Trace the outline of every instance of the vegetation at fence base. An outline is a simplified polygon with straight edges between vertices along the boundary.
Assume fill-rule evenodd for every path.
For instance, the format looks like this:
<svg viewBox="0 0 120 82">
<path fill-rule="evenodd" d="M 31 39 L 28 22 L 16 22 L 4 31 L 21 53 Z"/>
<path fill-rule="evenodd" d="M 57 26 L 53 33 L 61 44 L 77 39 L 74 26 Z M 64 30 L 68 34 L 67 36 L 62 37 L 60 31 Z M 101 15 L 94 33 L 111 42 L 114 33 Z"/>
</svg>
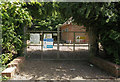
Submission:
<svg viewBox="0 0 120 82">
<path fill-rule="evenodd" d="M 2 81 L 5 81 L 10 79 L 10 77 L 4 76 L 2 77 Z"/>
<path fill-rule="evenodd" d="M 119 22 L 120 18 L 120 2 L 112 3 L 95 3 L 97 2 L 87 3 L 84 2 L 80 3 L 60 3 L 58 4 L 59 6 L 60 11 L 63 17 L 73 17 L 75 23 L 76 22 L 77 24 L 84 25 L 86 27 L 87 27 L 88 30 L 92 28 L 92 30 L 95 30 L 95 32 L 93 31 L 94 33 L 97 37 L 97 42 L 100 42 L 102 45 L 106 54 L 106 58 L 109 58 L 109 60 L 117 64 L 120 64 L 120 26 L 119 28 L 120 24 Z M 64 12 L 65 11 L 67 12 Z"/>
<path fill-rule="evenodd" d="M 26 12 L 26 9 L 21 7 L 21 3 L 17 3 L 13 2 L 15 3 L 5 2 L 7 3 L 3 3 L 0 5 L 1 7 L 2 23 L 2 48 L 1 63 L 4 64 L 6 63 L 13 58 L 15 54 L 21 54 L 22 51 L 24 46 L 23 41 L 25 39 L 24 32 L 24 27 L 31 26 L 31 22 L 32 18 L 29 14 L 27 10 Z"/>
</svg>

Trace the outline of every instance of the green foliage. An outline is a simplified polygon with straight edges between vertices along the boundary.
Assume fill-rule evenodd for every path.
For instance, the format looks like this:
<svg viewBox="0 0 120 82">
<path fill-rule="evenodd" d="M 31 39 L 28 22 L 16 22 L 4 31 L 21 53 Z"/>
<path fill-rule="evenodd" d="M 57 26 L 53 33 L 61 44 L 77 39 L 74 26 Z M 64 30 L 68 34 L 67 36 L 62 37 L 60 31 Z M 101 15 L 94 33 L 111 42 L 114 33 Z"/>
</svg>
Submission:
<svg viewBox="0 0 120 82">
<path fill-rule="evenodd" d="M 110 38 L 116 42 L 116 43 L 120 44 L 120 32 L 119 32 L 112 30 L 110 32 L 109 38 Z"/>
<path fill-rule="evenodd" d="M 26 10 L 25 8 L 22 8 L 21 3 L 15 3 L 17 2 L 13 3 L 7 2 L 5 3 L 4 3 L 0 5 L 1 6 L 2 24 L 2 40 L 3 38 L 2 47 L 2 61 L 3 59 L 2 64 L 3 64 L 7 63 L 8 59 L 9 61 L 15 53 L 20 54 L 19 51 L 20 53 L 23 47 L 24 47 L 23 45 L 23 41 L 25 37 L 23 36 L 24 34 L 24 30 L 23 30 L 25 26 L 31 26 L 31 20 L 32 18 Z"/>
<path fill-rule="evenodd" d="M 3 64 L 7 63 L 9 59 L 10 60 L 11 60 L 13 55 L 12 53 L 8 53 L 0 55 L 0 59 L 1 59 L 0 63 Z"/>
<path fill-rule="evenodd" d="M 98 42 L 100 41 L 108 57 L 110 56 L 111 58 L 110 62 L 111 61 L 115 62 L 116 64 L 120 64 L 120 40 L 120 27 L 119 29 L 120 23 L 119 24 L 120 16 L 120 2 L 114 3 L 99 3 L 91 2 L 93 3 L 86 2 L 88 3 L 83 2 L 79 3 L 64 3 L 40 2 L 28 2 L 24 3 L 5 3 L 1 5 L 2 14 L 1 12 L 0 15 L 2 15 L 2 21 L 3 27 L 2 25 L 3 35 L 3 45 L 2 43 L 3 50 L 3 54 L 6 54 L 6 59 L 9 58 L 8 54 L 12 54 L 15 52 L 20 53 L 22 49 L 24 45 L 23 46 L 23 41 L 25 38 L 23 35 L 23 27 L 27 25 L 30 26 L 31 26 L 31 19 L 33 18 L 32 22 L 35 27 L 35 29 L 44 30 L 56 30 L 56 26 L 60 23 L 63 23 L 67 17 L 67 19 L 73 17 L 75 23 L 86 26 L 88 31 L 90 27 L 91 28 L 96 29 L 95 35 L 96 33 L 97 37 L 99 35 L 97 43 Z"/>
<path fill-rule="evenodd" d="M 34 2 L 27 2 L 23 3 L 15 2 L 14 3 L 6 2 L 1 5 L 1 10 L 2 12 L 0 13 L 2 16 L 2 34 L 3 40 L 2 45 L 3 53 L 1 57 L 1 63 L 4 64 L 8 62 L 12 57 L 15 54 L 20 54 L 24 51 L 22 51 L 25 46 L 22 41 L 28 37 L 24 36 L 24 27 L 31 27 L 31 23 L 33 23 L 33 25 L 39 25 L 34 27 L 35 29 L 44 30 L 56 30 L 58 24 L 63 23 L 66 21 L 60 18 L 60 13 L 56 12 L 56 11 L 55 7 L 58 6 L 54 3 L 48 2 L 44 3 Z"/>
<path fill-rule="evenodd" d="M 79 3 L 59 3 L 59 10 L 61 14 L 61 16 L 71 18 L 69 17 L 73 17 L 75 23 L 76 22 L 77 24 L 81 24 L 88 28 L 86 29 L 92 28 L 96 29 L 96 33 L 94 33 L 98 36 L 99 35 L 98 39 L 98 43 L 100 41 L 108 57 L 110 56 L 111 57 L 111 61 L 115 62 L 116 64 L 120 64 L 120 27 L 119 29 L 120 23 L 119 24 L 120 16 L 120 2 L 114 3 L 94 3 L 96 2 L 88 3 L 83 2 Z"/>
<path fill-rule="evenodd" d="M 27 9 L 33 18 L 32 24 L 33 22 L 33 27 L 29 29 L 34 30 L 32 29 L 37 30 L 57 30 L 57 26 L 58 24 L 62 24 L 66 21 L 62 19 L 64 18 L 61 18 L 60 14 L 61 13 L 57 12 L 57 8 L 58 4 L 53 2 L 30 2 L 26 3 L 24 6 L 23 4 L 23 8 L 27 8 Z"/>
<path fill-rule="evenodd" d="M 52 16 L 56 15 L 54 14 L 58 12 L 55 12 L 56 8 L 55 10 L 56 5 L 52 2 L 27 2 L 27 3 L 23 5 L 22 4 L 23 8 L 27 8 L 27 9 L 33 18 L 34 19 L 40 19 L 44 18 L 48 16 Z"/>
<path fill-rule="evenodd" d="M 49 17 L 48 15 L 48 17 L 40 19 L 34 19 L 33 21 L 34 27 L 30 29 L 33 30 L 33 29 L 36 30 L 43 30 L 41 31 L 45 30 L 46 31 L 48 30 L 51 31 L 49 30 L 53 31 L 57 30 L 57 25 L 62 24 L 66 21 L 62 19 L 58 16 L 51 16 Z"/>
<path fill-rule="evenodd" d="M 2 77 L 2 81 L 5 81 L 10 79 L 10 77 L 4 76 Z"/>
</svg>

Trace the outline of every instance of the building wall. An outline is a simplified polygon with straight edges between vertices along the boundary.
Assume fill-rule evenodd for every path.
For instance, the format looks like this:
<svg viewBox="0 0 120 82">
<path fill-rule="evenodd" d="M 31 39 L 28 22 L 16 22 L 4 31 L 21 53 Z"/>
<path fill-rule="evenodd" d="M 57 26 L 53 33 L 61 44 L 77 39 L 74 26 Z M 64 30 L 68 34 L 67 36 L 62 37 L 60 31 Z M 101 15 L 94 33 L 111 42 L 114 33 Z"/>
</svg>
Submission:
<svg viewBox="0 0 120 82">
<path fill-rule="evenodd" d="M 88 43 L 89 40 L 88 40 L 88 36 L 86 31 L 86 28 L 84 26 L 72 25 L 72 24 L 66 24 L 66 25 L 64 25 L 61 27 L 61 39 L 62 41 L 65 41 L 69 43 L 73 43 L 74 42 L 74 32 L 77 32 L 75 33 L 75 43 Z M 79 41 L 79 39 L 76 39 L 77 36 L 80 36 L 81 38 L 87 37 L 85 38 L 85 40 Z M 84 32 L 84 33 L 80 33 L 80 32 Z M 78 40 L 76 41 L 76 40 Z M 83 28 L 84 28 L 84 29 Z M 78 41 L 78 42 L 77 41 Z"/>
</svg>

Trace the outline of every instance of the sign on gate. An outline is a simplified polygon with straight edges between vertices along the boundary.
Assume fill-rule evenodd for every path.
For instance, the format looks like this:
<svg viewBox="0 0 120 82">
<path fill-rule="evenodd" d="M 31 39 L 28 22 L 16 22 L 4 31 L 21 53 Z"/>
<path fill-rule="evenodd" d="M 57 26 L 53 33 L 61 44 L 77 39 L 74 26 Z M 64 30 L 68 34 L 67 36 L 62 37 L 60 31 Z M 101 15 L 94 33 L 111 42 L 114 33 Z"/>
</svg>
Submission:
<svg viewBox="0 0 120 82">
<path fill-rule="evenodd" d="M 80 42 L 80 36 L 76 36 L 76 42 Z"/>
<path fill-rule="evenodd" d="M 40 42 L 40 34 L 36 33 L 31 33 L 30 36 L 30 43 L 37 44 L 41 43 Z"/>
<path fill-rule="evenodd" d="M 44 39 L 44 48 L 53 48 L 53 39 L 51 38 L 49 39 Z"/>
<path fill-rule="evenodd" d="M 52 34 L 44 34 L 44 39 L 51 38 L 52 38 Z"/>
<path fill-rule="evenodd" d="M 85 42 L 85 38 L 87 37 L 83 36 L 76 36 L 76 42 Z"/>
<path fill-rule="evenodd" d="M 47 48 L 47 40 L 45 39 L 43 39 L 43 48 Z"/>
<path fill-rule="evenodd" d="M 45 34 L 44 37 L 43 42 L 44 48 L 53 48 L 53 41 L 52 34 Z"/>
</svg>

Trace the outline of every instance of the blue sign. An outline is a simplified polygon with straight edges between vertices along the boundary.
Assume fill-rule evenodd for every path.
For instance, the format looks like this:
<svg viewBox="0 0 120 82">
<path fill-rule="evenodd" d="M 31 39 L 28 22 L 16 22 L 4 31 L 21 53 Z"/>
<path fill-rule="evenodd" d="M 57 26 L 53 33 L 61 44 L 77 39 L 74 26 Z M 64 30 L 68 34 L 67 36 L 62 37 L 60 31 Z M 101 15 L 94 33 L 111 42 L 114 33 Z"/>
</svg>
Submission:
<svg viewBox="0 0 120 82">
<path fill-rule="evenodd" d="M 47 42 L 53 42 L 53 40 L 54 39 L 51 38 L 47 39 Z"/>
<path fill-rule="evenodd" d="M 48 39 L 43 39 L 44 43 L 44 48 L 53 48 L 53 38 L 46 38 Z"/>
<path fill-rule="evenodd" d="M 43 41 L 47 41 L 47 39 L 43 39 Z"/>
<path fill-rule="evenodd" d="M 47 48 L 53 48 L 53 45 L 47 45 Z"/>
</svg>

